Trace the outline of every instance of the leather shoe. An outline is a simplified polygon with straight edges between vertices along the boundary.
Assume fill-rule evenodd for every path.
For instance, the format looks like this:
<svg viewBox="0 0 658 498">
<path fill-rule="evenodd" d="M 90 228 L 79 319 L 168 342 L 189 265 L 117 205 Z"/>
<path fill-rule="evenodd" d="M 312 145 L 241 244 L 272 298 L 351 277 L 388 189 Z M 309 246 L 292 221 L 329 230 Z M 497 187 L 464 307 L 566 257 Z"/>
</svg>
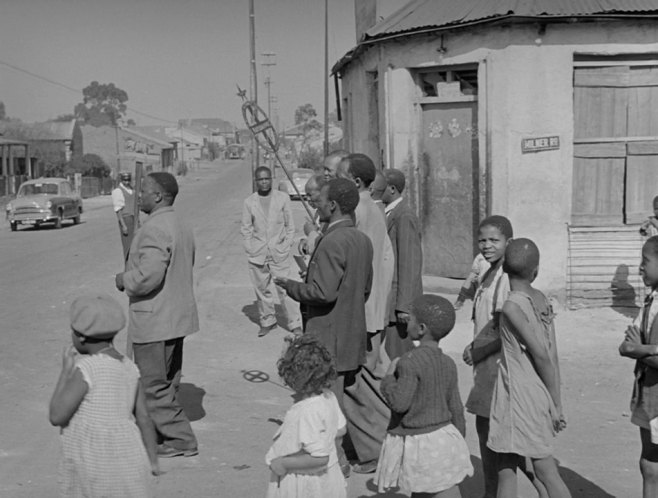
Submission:
<svg viewBox="0 0 658 498">
<path fill-rule="evenodd" d="M 188 457 L 198 455 L 198 448 L 188 449 L 178 449 L 164 443 L 157 446 L 157 453 L 158 457 L 165 458 L 169 458 L 181 456 Z"/>
<path fill-rule="evenodd" d="M 259 331 L 258 333 L 258 337 L 262 337 L 268 334 L 268 333 L 276 328 L 276 324 L 273 324 L 269 326 L 261 326 Z"/>
<path fill-rule="evenodd" d="M 353 471 L 358 474 L 368 474 L 376 472 L 378 461 L 376 460 L 372 460 L 367 462 L 362 463 L 358 463 L 352 466 Z"/>
</svg>

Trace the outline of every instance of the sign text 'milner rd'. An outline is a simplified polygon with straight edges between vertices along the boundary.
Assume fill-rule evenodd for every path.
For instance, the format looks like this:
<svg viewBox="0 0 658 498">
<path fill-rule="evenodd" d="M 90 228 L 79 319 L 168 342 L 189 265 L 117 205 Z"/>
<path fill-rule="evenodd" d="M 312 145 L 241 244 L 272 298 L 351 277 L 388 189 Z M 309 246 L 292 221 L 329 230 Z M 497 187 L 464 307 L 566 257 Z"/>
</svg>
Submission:
<svg viewBox="0 0 658 498">
<path fill-rule="evenodd" d="M 548 137 L 530 138 L 522 139 L 522 153 L 526 153 L 543 151 L 548 150 L 556 150 L 560 148 L 559 136 L 552 136 Z"/>
</svg>

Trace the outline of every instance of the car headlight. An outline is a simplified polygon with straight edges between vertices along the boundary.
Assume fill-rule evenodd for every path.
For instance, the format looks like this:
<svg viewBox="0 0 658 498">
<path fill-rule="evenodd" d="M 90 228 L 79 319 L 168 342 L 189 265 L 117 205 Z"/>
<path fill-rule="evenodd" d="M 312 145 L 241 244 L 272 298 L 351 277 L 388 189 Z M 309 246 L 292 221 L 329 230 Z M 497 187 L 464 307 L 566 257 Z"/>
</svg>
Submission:
<svg viewBox="0 0 658 498">
<path fill-rule="evenodd" d="M 46 206 L 46 208 L 50 209 L 52 207 L 52 203 L 49 199 L 49 201 L 47 201 Z"/>
</svg>

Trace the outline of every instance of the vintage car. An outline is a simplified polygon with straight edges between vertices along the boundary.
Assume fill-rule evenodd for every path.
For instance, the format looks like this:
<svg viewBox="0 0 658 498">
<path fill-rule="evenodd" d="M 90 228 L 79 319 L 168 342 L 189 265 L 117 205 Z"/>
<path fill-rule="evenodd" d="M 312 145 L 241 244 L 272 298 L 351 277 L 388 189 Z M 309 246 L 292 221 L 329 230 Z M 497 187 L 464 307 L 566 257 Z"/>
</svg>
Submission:
<svg viewBox="0 0 658 498">
<path fill-rule="evenodd" d="M 63 220 L 72 220 L 74 224 L 79 224 L 83 210 L 82 200 L 75 192 L 68 181 L 62 178 L 40 178 L 33 180 L 29 180 L 21 184 L 16 197 L 6 205 L 6 217 L 9 222 L 12 231 L 16 231 L 19 224 L 35 226 L 36 228 L 45 223 L 52 223 L 59 229 Z"/>
<path fill-rule="evenodd" d="M 299 169 L 292 169 L 288 171 L 294 183 L 302 197 L 306 198 L 305 190 L 305 186 L 308 180 L 314 175 L 314 170 L 301 168 Z M 290 195 L 290 199 L 299 199 L 300 197 L 293 187 L 290 181 L 282 171 L 279 175 L 283 176 L 278 185 L 278 190 Z"/>
</svg>

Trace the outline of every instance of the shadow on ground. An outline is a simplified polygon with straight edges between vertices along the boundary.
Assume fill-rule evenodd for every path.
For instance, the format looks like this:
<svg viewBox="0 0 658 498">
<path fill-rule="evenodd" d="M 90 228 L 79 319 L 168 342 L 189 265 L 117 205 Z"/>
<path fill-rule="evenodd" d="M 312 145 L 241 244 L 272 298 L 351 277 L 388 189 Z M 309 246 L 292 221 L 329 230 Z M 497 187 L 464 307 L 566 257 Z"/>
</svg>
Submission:
<svg viewBox="0 0 658 498">
<path fill-rule="evenodd" d="M 181 383 L 178 392 L 177 397 L 185 413 L 190 421 L 196 421 L 205 417 L 206 413 L 203 407 L 203 398 L 206 392 L 205 390 L 189 383 Z"/>
</svg>

